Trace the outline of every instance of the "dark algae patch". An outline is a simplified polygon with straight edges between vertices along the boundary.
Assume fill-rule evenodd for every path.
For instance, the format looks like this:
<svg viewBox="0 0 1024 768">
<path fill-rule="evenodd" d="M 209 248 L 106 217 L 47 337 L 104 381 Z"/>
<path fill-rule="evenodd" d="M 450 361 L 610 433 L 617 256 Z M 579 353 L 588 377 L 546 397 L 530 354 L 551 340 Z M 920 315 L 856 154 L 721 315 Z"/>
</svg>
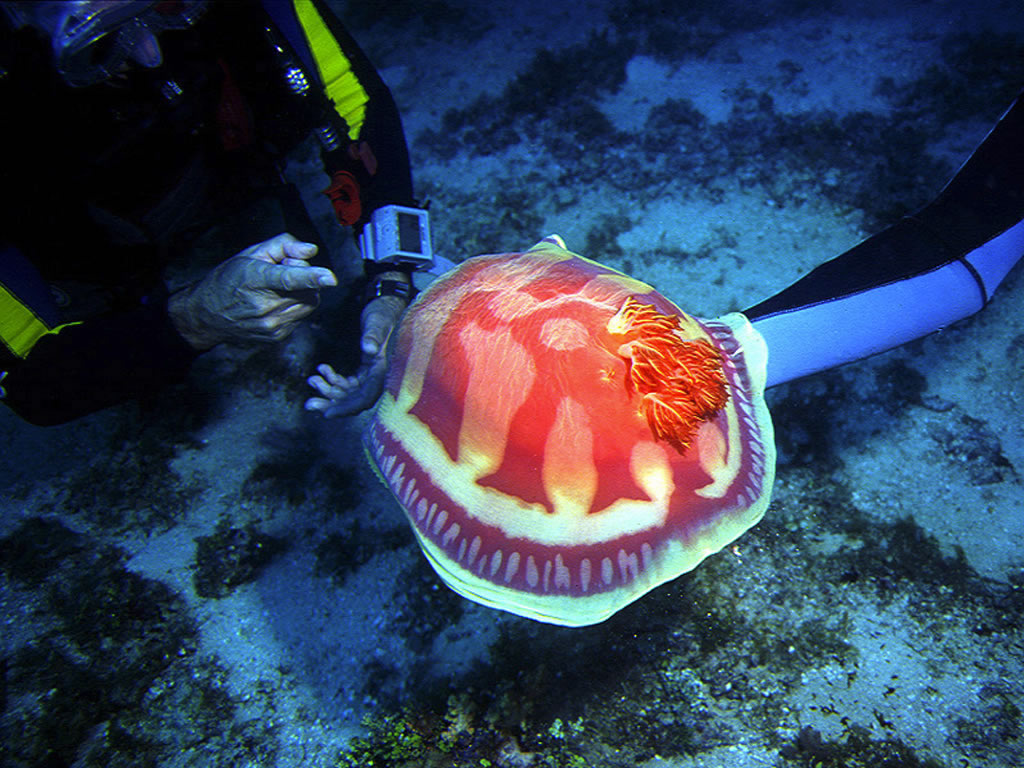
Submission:
<svg viewBox="0 0 1024 768">
<path fill-rule="evenodd" d="M 141 706 L 147 689 L 183 657 L 195 652 L 197 630 L 183 600 L 165 585 L 124 570 L 124 554 L 116 548 L 103 546 L 49 518 L 30 518 L 0 543 L 0 565 L 12 585 L 35 594 L 36 621 L 50 629 L 16 647 L 5 662 L 6 704 L 4 718 L 0 718 L 5 766 L 68 766 L 97 726 Z"/>
<path fill-rule="evenodd" d="M 236 587 L 256 579 L 264 567 L 288 547 L 285 540 L 264 533 L 251 524 L 243 527 L 234 527 L 222 522 L 213 534 L 196 538 L 196 555 L 193 567 L 193 582 L 198 595 L 205 598 L 222 598 L 230 594 Z"/>
<path fill-rule="evenodd" d="M 802 768 L 947 768 L 942 763 L 929 759 L 922 760 L 908 746 L 898 739 L 874 739 L 866 728 L 856 725 L 849 725 L 840 739 L 829 741 L 823 739 L 821 733 L 810 727 L 803 728 L 792 743 L 783 747 L 780 754 L 785 760 L 784 765 Z"/>
</svg>

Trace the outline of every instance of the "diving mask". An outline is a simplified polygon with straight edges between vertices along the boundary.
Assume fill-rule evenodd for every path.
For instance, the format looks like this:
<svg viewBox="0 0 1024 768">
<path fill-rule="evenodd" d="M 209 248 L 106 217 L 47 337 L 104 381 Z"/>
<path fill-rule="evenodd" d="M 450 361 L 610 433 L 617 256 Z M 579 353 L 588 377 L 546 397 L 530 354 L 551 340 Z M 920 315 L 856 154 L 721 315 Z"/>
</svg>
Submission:
<svg viewBox="0 0 1024 768">
<path fill-rule="evenodd" d="M 29 23 L 50 33 L 56 68 L 68 84 L 77 87 L 88 86 L 105 80 L 121 71 L 126 64 L 134 62 L 145 67 L 157 67 L 163 62 L 157 37 L 162 31 L 187 29 L 206 9 L 207 0 L 73 0 L 69 2 L 40 2 L 33 4 Z"/>
</svg>

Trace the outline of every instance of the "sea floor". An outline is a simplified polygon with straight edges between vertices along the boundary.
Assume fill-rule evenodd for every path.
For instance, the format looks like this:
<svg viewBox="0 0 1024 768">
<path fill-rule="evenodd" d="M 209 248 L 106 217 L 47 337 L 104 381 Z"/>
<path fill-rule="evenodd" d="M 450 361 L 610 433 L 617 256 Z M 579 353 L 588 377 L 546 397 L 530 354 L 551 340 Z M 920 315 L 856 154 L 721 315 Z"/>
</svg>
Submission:
<svg viewBox="0 0 1024 768">
<path fill-rule="evenodd" d="M 369 415 L 326 421 L 302 411 L 306 377 L 320 360 L 350 365 L 355 334 L 352 292 L 340 287 L 311 324 L 280 347 L 213 351 L 200 360 L 188 381 L 144 406 L 125 405 L 58 428 L 33 428 L 0 411 L 0 615 L 3 619 L 0 758 L 2 766 L 430 766 L 715 768 L 901 766 L 1008 768 L 1024 765 L 1024 272 L 1018 264 L 982 313 L 902 348 L 768 391 L 780 454 L 773 500 L 764 520 L 727 549 L 597 626 L 567 630 L 467 603 L 443 586 L 421 554 L 401 512 L 367 466 L 358 439 Z M 478 253 L 522 250 L 553 231 L 578 252 L 647 281 L 693 314 L 709 317 L 750 306 L 933 197 L 1024 86 L 1024 8 L 1017 2 L 671 2 L 667 0 L 337 3 L 341 15 L 389 83 L 404 117 L 419 195 L 429 202 L 436 249 L 455 262 Z M 312 143 L 296 154 L 289 172 L 302 189 L 343 278 L 356 277 L 356 256 L 331 222 Z"/>
</svg>

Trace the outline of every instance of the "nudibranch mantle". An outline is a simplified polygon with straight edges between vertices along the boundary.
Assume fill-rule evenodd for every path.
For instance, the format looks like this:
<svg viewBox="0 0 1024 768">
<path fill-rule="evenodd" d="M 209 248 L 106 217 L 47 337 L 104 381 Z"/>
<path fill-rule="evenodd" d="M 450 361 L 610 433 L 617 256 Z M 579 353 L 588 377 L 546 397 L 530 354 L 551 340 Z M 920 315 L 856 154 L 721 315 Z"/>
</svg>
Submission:
<svg viewBox="0 0 1024 768">
<path fill-rule="evenodd" d="M 428 560 L 449 588 L 476 602 L 549 623 L 576 626 L 598 623 L 654 588 L 690 570 L 759 521 L 768 505 L 775 467 L 773 429 L 764 397 L 767 352 L 763 339 L 739 313 L 708 321 L 689 316 L 649 285 L 566 250 L 560 238 L 551 235 L 525 253 L 476 256 L 437 280 L 413 302 L 396 333 L 385 391 L 363 436 L 368 458 L 403 509 Z"/>
</svg>

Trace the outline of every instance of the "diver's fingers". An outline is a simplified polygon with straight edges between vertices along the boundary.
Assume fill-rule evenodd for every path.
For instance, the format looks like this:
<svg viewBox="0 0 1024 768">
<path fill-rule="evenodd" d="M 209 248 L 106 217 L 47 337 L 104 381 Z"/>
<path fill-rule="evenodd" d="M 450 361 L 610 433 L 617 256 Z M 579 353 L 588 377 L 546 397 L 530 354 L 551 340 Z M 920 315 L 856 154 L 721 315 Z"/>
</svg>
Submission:
<svg viewBox="0 0 1024 768">
<path fill-rule="evenodd" d="M 313 397 L 306 400 L 304 404 L 305 410 L 323 412 L 331 405 L 333 401 L 329 399 Z"/>
<path fill-rule="evenodd" d="M 328 382 L 336 386 L 345 386 L 346 383 L 350 383 L 357 377 L 346 377 L 338 373 L 327 363 L 323 363 L 317 366 L 317 371 L 321 377 Z"/>
<path fill-rule="evenodd" d="M 356 414 L 372 406 L 376 398 L 376 387 L 369 382 L 365 382 L 362 386 L 351 391 L 347 396 L 331 398 L 319 398 L 315 397 L 307 399 L 303 405 L 306 410 L 320 413 L 326 418 L 334 418 Z"/>
<path fill-rule="evenodd" d="M 319 375 L 315 375 L 307 378 L 307 383 L 320 395 L 324 397 L 338 399 L 346 396 L 359 386 L 359 379 L 355 377 L 339 377 L 331 381 L 325 379 Z"/>
<path fill-rule="evenodd" d="M 304 409 L 310 411 L 322 411 L 326 408 L 329 401 L 323 398 L 308 398 L 303 405 Z"/>
</svg>

